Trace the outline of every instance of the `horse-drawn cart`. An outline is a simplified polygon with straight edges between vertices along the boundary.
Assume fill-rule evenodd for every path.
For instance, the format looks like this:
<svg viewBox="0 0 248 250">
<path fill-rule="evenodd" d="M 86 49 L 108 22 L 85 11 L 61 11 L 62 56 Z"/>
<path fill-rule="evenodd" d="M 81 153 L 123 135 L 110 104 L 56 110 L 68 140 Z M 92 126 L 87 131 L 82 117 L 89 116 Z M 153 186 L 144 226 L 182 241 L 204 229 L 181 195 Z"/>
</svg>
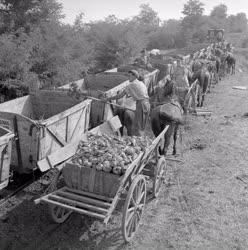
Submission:
<svg viewBox="0 0 248 250">
<path fill-rule="evenodd" d="M 35 200 L 36 204 L 43 202 L 48 204 L 51 215 L 54 221 L 58 223 L 62 223 L 69 217 L 72 212 L 75 212 L 100 219 L 107 224 L 119 201 L 125 197 L 125 202 L 123 208 L 122 224 L 121 227 L 124 240 L 128 242 L 132 239 L 138 227 L 144 208 L 146 200 L 147 187 L 146 180 L 148 179 L 152 180 L 152 192 L 154 197 L 158 196 L 161 185 L 163 182 L 166 169 L 166 162 L 164 156 L 159 155 L 159 148 L 164 146 L 164 136 L 168 128 L 168 125 L 152 142 L 145 150 L 141 151 L 135 159 L 128 166 L 124 174 L 120 176 L 102 171 L 97 171 L 92 168 L 80 168 L 90 172 L 85 179 L 86 174 L 74 175 L 76 179 L 80 178 L 87 182 L 82 189 L 65 186 L 53 192 Z M 66 162 L 72 167 L 76 163 Z M 151 162 L 151 157 L 154 161 L 154 155 L 157 163 Z"/>
</svg>

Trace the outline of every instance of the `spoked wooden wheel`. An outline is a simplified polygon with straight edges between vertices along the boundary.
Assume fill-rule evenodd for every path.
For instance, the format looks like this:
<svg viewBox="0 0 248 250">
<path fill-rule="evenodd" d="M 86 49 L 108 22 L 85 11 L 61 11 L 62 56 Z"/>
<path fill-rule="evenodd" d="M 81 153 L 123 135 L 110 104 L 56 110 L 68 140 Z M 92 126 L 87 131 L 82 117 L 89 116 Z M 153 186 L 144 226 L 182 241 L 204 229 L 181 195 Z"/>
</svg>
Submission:
<svg viewBox="0 0 248 250">
<path fill-rule="evenodd" d="M 59 206 L 54 205 L 50 204 L 49 207 L 49 211 L 52 219 L 57 223 L 62 223 L 69 217 L 72 212 L 71 210 L 66 209 Z"/>
<path fill-rule="evenodd" d="M 128 191 L 128 193 L 125 201 L 122 220 L 122 231 L 123 237 L 126 242 L 129 242 L 133 238 L 135 233 L 138 228 L 145 204 L 146 198 L 146 181 L 144 176 L 140 175 L 138 175 L 133 181 Z"/>
<path fill-rule="evenodd" d="M 157 164 L 155 168 L 154 174 L 153 191 L 153 196 L 156 197 L 158 196 L 161 189 L 162 183 L 163 183 L 166 172 L 166 161 L 164 156 L 163 156 L 161 157 L 160 157 Z"/>
</svg>

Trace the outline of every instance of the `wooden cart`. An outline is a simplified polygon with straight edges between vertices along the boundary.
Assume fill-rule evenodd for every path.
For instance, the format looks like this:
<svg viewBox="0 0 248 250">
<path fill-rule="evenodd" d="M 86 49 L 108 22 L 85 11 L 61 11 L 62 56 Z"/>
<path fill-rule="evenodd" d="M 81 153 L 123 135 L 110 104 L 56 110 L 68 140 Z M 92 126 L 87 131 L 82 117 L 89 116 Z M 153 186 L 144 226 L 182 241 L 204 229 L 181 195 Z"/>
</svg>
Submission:
<svg viewBox="0 0 248 250">
<path fill-rule="evenodd" d="M 114 195 L 102 195 L 90 190 L 95 190 L 93 188 L 88 191 L 83 191 L 67 187 L 66 186 L 40 198 L 35 200 L 36 204 L 43 202 L 49 204 L 49 210 L 54 221 L 58 223 L 62 223 L 69 217 L 72 212 L 76 212 L 85 215 L 91 216 L 103 220 L 104 223 L 107 224 L 117 204 L 124 196 L 125 200 L 123 211 L 122 223 L 121 227 L 124 240 L 128 242 L 132 239 L 137 229 L 145 206 L 147 189 L 146 181 L 147 177 L 152 178 L 153 182 L 153 196 L 157 197 L 159 193 L 161 185 L 163 182 L 166 169 L 166 162 L 164 156 L 159 156 L 159 147 L 163 147 L 164 143 L 164 135 L 169 127 L 167 126 L 145 151 L 139 154 L 139 155 L 130 165 L 123 176 L 111 175 L 115 178 L 114 183 L 111 187 L 111 192 L 115 190 Z M 147 164 L 153 155 L 155 154 L 156 158 L 156 164 Z M 94 186 L 94 177 L 91 176 L 91 186 Z M 119 182 L 115 191 L 116 181 Z M 102 171 L 97 171 L 104 174 L 106 173 Z"/>
</svg>

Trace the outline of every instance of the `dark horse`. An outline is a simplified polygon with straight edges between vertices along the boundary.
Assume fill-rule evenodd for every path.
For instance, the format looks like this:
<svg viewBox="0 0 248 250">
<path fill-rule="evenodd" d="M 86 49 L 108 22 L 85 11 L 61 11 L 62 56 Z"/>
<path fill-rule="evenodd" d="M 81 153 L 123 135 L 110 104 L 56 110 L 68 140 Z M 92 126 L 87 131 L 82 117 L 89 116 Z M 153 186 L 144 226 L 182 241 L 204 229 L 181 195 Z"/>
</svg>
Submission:
<svg viewBox="0 0 248 250">
<path fill-rule="evenodd" d="M 225 60 L 226 60 L 227 66 L 227 73 L 230 74 L 235 74 L 235 70 L 236 60 L 234 56 L 232 55 L 234 54 L 229 53 L 228 54 Z"/>
<path fill-rule="evenodd" d="M 201 69 L 194 73 L 191 79 L 191 82 L 195 82 L 193 81 L 197 80 L 196 90 L 197 100 L 197 105 L 198 107 L 202 107 L 203 106 L 208 87 L 210 87 L 211 81 L 210 83 L 211 79 L 210 73 L 206 64 Z"/>
<path fill-rule="evenodd" d="M 175 82 L 171 81 L 163 87 L 164 88 L 159 90 L 160 98 L 165 92 L 164 98 L 166 103 L 159 105 L 151 110 L 151 125 L 153 133 L 157 137 L 163 130 L 168 124 L 169 127 L 164 137 L 164 143 L 163 148 L 160 148 L 159 153 L 162 155 L 166 155 L 169 147 L 172 135 L 173 135 L 173 150 L 172 154 L 174 155 L 177 153 L 177 149 L 176 144 L 178 135 L 179 125 L 183 123 L 183 114 L 187 113 L 189 107 L 189 103 L 191 99 L 191 96 L 194 100 L 194 95 L 192 91 L 194 89 L 194 85 L 191 88 L 187 87 L 177 87 Z M 169 109 L 174 110 L 177 115 L 178 119 L 171 119 L 168 115 Z"/>
</svg>

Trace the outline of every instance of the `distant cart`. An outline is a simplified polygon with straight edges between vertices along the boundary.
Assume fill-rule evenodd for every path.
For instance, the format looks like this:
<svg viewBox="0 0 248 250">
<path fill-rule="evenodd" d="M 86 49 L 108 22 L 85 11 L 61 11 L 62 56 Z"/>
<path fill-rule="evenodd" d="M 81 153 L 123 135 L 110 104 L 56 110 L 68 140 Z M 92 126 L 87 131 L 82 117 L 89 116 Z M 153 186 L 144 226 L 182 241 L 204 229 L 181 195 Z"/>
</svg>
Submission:
<svg viewBox="0 0 248 250">
<path fill-rule="evenodd" d="M 11 166 L 14 171 L 21 173 L 28 173 L 37 168 L 37 162 L 58 149 L 63 147 L 74 140 L 78 140 L 83 133 L 88 130 L 90 109 L 91 100 L 86 100 L 82 102 L 71 97 L 67 93 L 60 91 L 38 91 L 38 92 L 0 104 L 0 125 L 8 129 L 14 133 L 15 137 L 15 141 L 12 147 Z M 0 171 L 0 175 L 4 173 Z"/>
<path fill-rule="evenodd" d="M 85 173 L 81 175 L 83 188 L 79 189 L 74 189 L 66 186 L 40 198 L 35 200 L 36 205 L 42 202 L 49 204 L 49 210 L 54 221 L 58 223 L 63 223 L 69 217 L 72 212 L 75 212 L 100 219 L 107 224 L 119 201 L 125 197 L 125 201 L 123 209 L 122 225 L 121 226 L 124 240 L 128 242 L 132 239 L 138 227 L 144 208 L 146 200 L 147 186 L 146 181 L 147 177 L 153 179 L 153 196 L 157 198 L 166 172 L 166 164 L 165 157 L 159 154 L 159 147 L 163 147 L 164 136 L 168 128 L 168 125 L 145 151 L 140 153 L 136 159 L 129 165 L 124 175 L 120 176 L 86 167 L 81 168 Z M 152 164 L 148 164 L 150 159 L 155 154 L 156 163 Z M 68 162 L 68 167 L 72 167 L 76 164 Z"/>
</svg>

